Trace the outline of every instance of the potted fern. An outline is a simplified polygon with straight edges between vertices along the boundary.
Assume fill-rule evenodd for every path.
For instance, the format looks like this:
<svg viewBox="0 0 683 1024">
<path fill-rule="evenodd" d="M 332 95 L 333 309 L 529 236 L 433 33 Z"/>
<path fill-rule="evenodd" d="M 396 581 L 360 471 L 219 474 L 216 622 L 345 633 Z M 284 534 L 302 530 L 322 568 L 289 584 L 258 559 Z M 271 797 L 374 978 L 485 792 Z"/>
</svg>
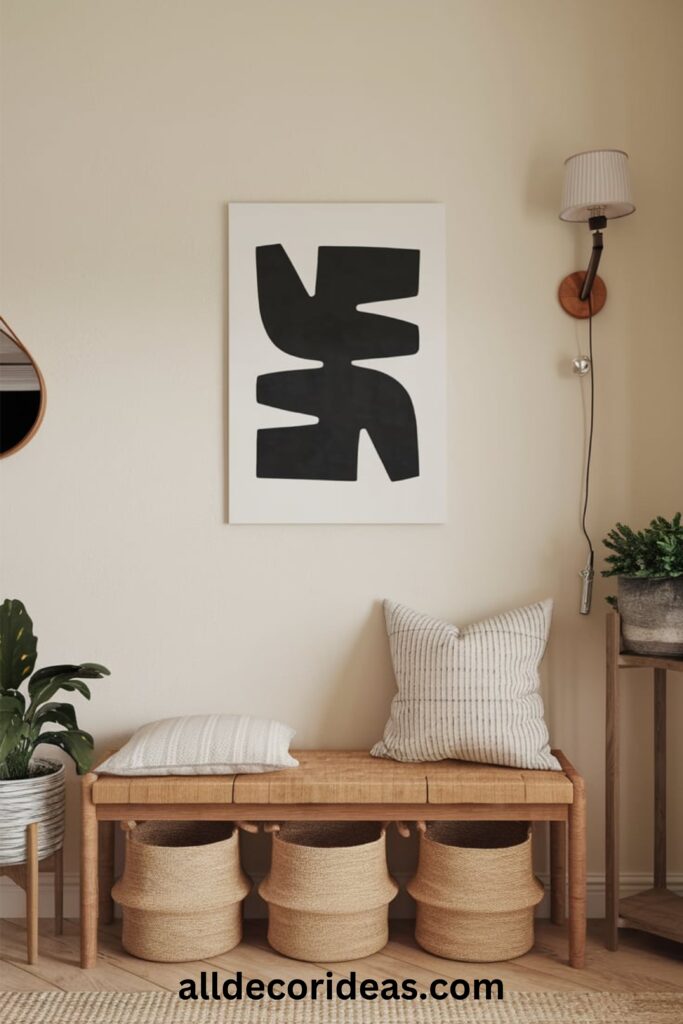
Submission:
<svg viewBox="0 0 683 1024">
<path fill-rule="evenodd" d="M 61 748 L 72 758 L 80 774 L 90 768 L 93 749 L 93 737 L 79 728 L 74 708 L 70 703 L 51 700 L 60 691 L 77 692 L 89 700 L 91 692 L 84 680 L 100 678 L 110 673 L 103 666 L 91 663 L 58 665 L 34 671 L 37 654 L 37 642 L 30 617 L 21 601 L 7 599 L 0 606 L 0 866 L 25 862 L 25 827 L 30 822 L 38 822 L 38 857 L 43 860 L 61 847 L 64 828 L 64 766 L 55 760 L 34 757 L 37 745 L 46 744 Z"/>
<path fill-rule="evenodd" d="M 648 528 L 637 532 L 619 522 L 608 534 L 603 543 L 611 553 L 606 560 L 609 566 L 601 575 L 618 577 L 618 597 L 607 599 L 617 607 L 621 616 L 624 645 L 630 651 L 640 654 L 658 656 L 683 656 L 683 528 L 679 511 L 670 522 L 660 516 L 652 520 Z"/>
</svg>

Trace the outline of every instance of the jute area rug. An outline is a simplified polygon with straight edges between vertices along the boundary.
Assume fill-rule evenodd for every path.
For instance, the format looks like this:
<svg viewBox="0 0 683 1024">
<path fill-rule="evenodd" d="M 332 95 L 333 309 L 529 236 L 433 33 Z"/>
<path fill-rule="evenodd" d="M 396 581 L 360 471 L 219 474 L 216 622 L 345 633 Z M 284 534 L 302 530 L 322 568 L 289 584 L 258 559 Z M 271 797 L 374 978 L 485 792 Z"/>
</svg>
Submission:
<svg viewBox="0 0 683 1024">
<path fill-rule="evenodd" d="M 246 1001 L 238 1003 L 182 1002 L 172 993 L 0 993 L 0 1021 L 4 1024 L 680 1024 L 683 1020 L 683 993 L 512 993 L 497 1001 L 483 1002 L 469 1000 L 458 1003 L 429 1000 L 416 1002 L 335 1001 Z"/>
</svg>

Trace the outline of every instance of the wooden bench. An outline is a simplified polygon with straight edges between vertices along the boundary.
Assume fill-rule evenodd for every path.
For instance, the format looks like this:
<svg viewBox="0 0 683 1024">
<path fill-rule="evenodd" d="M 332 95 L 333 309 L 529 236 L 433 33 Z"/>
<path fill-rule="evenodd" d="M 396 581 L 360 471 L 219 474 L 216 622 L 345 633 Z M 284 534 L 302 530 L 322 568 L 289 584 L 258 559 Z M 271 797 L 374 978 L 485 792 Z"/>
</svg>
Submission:
<svg viewBox="0 0 683 1024">
<path fill-rule="evenodd" d="M 96 963 L 98 922 L 109 923 L 114 915 L 110 892 L 114 879 L 114 823 L 135 820 L 237 820 L 256 821 L 331 820 L 513 820 L 549 822 L 551 863 L 551 918 L 557 925 L 565 922 L 568 873 L 569 964 L 574 967 L 583 967 L 586 923 L 585 796 L 583 780 L 560 750 L 554 752 L 562 765 L 562 772 L 532 771 L 451 761 L 416 764 L 405 764 L 373 758 L 366 752 L 330 751 L 298 751 L 299 768 L 270 773 L 229 776 L 118 777 L 91 773 L 83 777 L 81 851 L 81 965 L 88 969 Z"/>
</svg>

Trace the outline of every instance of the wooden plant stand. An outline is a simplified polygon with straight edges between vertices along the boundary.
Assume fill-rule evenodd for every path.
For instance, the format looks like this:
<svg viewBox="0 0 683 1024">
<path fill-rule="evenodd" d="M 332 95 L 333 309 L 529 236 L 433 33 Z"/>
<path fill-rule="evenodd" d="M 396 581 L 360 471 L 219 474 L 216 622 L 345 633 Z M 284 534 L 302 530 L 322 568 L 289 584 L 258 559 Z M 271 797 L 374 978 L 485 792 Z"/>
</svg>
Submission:
<svg viewBox="0 0 683 1024">
<path fill-rule="evenodd" d="M 294 751 L 301 767 L 271 773 L 233 776 L 119 777 L 91 773 L 83 777 L 81 832 L 81 966 L 88 969 L 96 964 L 98 923 L 112 920 L 111 890 L 114 879 L 114 822 L 154 820 L 222 820 L 268 822 L 327 820 L 384 821 L 483 820 L 542 821 L 550 826 L 551 880 L 551 916 L 554 923 L 563 925 L 568 915 L 569 963 L 578 969 L 584 964 L 586 921 L 586 838 L 584 781 L 561 751 L 554 751 L 562 767 L 562 771 L 534 771 L 452 761 L 421 764 L 405 764 L 371 757 L 367 752 L 339 751 Z"/>
<path fill-rule="evenodd" d="M 606 648 L 606 947 L 614 952 L 618 947 L 618 926 L 632 927 L 683 943 L 683 899 L 667 889 L 666 836 L 666 710 L 667 672 L 683 672 L 683 659 L 645 656 L 624 652 L 621 648 L 621 621 L 618 612 L 610 612 L 607 617 Z M 620 669 L 648 668 L 653 670 L 654 686 L 654 884 L 652 888 L 620 900 L 619 857 L 619 768 L 620 746 L 619 723 L 619 693 Z"/>
<path fill-rule="evenodd" d="M 26 892 L 27 962 L 31 965 L 37 961 L 38 951 L 39 871 L 49 871 L 54 873 L 54 917 L 55 935 L 63 934 L 63 852 L 61 848 L 42 861 L 38 861 L 38 823 L 31 823 L 26 826 L 26 844 L 27 858 L 24 864 L 0 866 L 0 877 L 7 876 Z"/>
</svg>

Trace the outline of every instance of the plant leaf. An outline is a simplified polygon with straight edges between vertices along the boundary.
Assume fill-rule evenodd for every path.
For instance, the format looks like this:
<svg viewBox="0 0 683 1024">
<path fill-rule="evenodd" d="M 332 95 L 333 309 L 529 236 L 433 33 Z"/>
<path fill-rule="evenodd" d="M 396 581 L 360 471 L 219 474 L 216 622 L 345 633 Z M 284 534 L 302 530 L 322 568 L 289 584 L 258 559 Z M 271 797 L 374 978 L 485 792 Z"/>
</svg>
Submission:
<svg viewBox="0 0 683 1024">
<path fill-rule="evenodd" d="M 83 774 L 88 771 L 91 765 L 94 745 L 92 736 L 86 731 L 70 729 L 70 730 L 45 732 L 38 736 L 34 745 L 45 744 L 56 746 L 64 750 L 75 762 L 78 774 Z"/>
<path fill-rule="evenodd" d="M 610 530 L 604 540 L 605 547 L 613 553 L 605 559 L 609 568 L 602 570 L 602 576 L 622 575 L 627 577 L 657 579 L 677 578 L 683 574 L 683 529 L 681 525 L 682 514 L 678 511 L 669 523 L 663 516 L 654 517 L 646 529 L 637 532 L 619 522 Z"/>
<path fill-rule="evenodd" d="M 31 699 L 31 707 L 29 712 L 32 717 L 38 705 L 50 700 L 61 689 L 68 691 L 79 691 L 86 699 L 90 699 L 90 689 L 81 679 L 97 679 L 109 674 L 109 670 L 104 666 L 94 663 L 84 663 L 77 666 L 58 666 L 42 669 L 35 673 L 29 683 L 29 695 Z"/>
<path fill-rule="evenodd" d="M 71 675 L 77 674 L 79 667 L 78 665 L 65 664 L 46 667 L 35 672 L 31 678 L 30 684 L 34 684 L 52 676 L 60 674 Z"/>
<path fill-rule="evenodd" d="M 7 719 L 17 716 L 23 717 L 24 706 L 21 699 L 20 695 L 16 692 L 10 692 L 0 693 L 0 732 Z"/>
<path fill-rule="evenodd" d="M 39 705 L 50 700 L 59 690 L 76 691 L 86 698 L 90 699 L 90 690 L 87 684 L 66 673 L 43 679 L 36 686 L 32 681 L 29 685 L 29 692 L 31 699 L 31 706 L 28 713 L 32 717 Z"/>
<path fill-rule="evenodd" d="M 8 707 L 14 706 L 10 703 L 4 703 L 6 699 L 14 703 L 18 707 L 20 715 L 23 715 L 26 704 L 24 695 L 21 691 L 13 689 L 9 689 L 3 692 L 0 692 L 0 708 L 4 706 L 10 708 Z"/>
<path fill-rule="evenodd" d="M 13 714 L 9 714 L 6 716 L 2 715 L 2 723 L 0 726 L 0 764 L 2 764 L 24 737 L 24 722 L 21 715 Z"/>
<path fill-rule="evenodd" d="M 21 601 L 14 599 L 6 599 L 0 606 L 0 691 L 18 688 L 21 682 L 33 673 L 37 655 L 37 639 L 33 632 L 33 623 Z"/>
<path fill-rule="evenodd" d="M 32 724 L 32 732 L 37 736 L 41 727 L 48 722 L 55 723 L 69 729 L 73 729 L 78 730 L 78 725 L 74 708 L 71 704 L 60 702 L 50 702 L 45 704 L 36 711 L 33 717 Z"/>
<path fill-rule="evenodd" d="M 102 665 L 97 663 L 82 663 L 79 668 L 79 672 L 76 674 L 85 678 L 99 678 L 103 676 L 108 676 L 111 674 L 109 669 Z"/>
<path fill-rule="evenodd" d="M 23 737 L 24 722 L 23 717 L 23 706 L 21 700 L 16 696 L 5 693 L 0 693 L 0 763 L 5 761 L 8 755 L 17 745 Z"/>
<path fill-rule="evenodd" d="M 110 675 L 109 671 L 106 667 L 93 663 L 84 663 L 79 665 L 66 664 L 47 667 L 41 669 L 35 672 L 31 679 L 29 687 L 29 693 L 31 685 L 41 682 L 46 679 L 58 675 L 63 675 L 75 678 L 99 678 Z"/>
</svg>

